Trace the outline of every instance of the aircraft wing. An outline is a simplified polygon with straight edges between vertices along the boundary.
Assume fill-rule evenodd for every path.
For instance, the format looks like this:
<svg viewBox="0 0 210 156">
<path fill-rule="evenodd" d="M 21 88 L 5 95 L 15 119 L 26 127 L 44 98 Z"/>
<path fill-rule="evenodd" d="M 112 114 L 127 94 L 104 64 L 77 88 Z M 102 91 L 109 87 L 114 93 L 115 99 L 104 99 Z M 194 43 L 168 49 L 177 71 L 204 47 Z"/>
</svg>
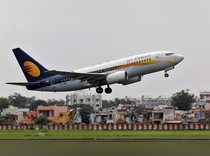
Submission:
<svg viewBox="0 0 210 156">
<path fill-rule="evenodd" d="M 106 76 L 107 76 L 106 74 L 98 73 L 85 73 L 71 72 L 59 71 L 54 70 L 46 72 L 51 75 L 62 75 L 67 77 L 68 78 L 77 79 L 83 81 L 88 81 L 90 83 L 95 84 L 106 81 Z"/>
</svg>

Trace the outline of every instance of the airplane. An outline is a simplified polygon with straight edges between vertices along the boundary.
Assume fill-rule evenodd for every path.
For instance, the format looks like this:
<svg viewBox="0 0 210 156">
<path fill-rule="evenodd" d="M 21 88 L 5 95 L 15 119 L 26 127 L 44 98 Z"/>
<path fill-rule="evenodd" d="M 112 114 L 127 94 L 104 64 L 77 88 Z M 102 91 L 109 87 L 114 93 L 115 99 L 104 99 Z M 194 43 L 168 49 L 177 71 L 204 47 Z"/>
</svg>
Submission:
<svg viewBox="0 0 210 156">
<path fill-rule="evenodd" d="M 108 62 L 89 67 L 67 72 L 65 71 L 49 70 L 35 60 L 20 48 L 16 48 L 12 50 L 28 82 L 12 82 L 6 83 L 12 85 L 25 86 L 29 90 L 35 91 L 58 92 L 74 91 L 79 90 L 91 88 L 96 88 L 96 92 L 99 94 L 102 94 L 104 90 L 101 86 L 106 86 L 105 91 L 106 94 L 111 94 L 112 92 L 110 85 L 114 84 L 118 84 L 127 85 L 141 81 L 143 76 L 149 74 L 157 72 L 164 71 L 164 75 L 166 78 L 169 77 L 168 71 L 173 70 L 175 66 L 184 60 L 183 56 L 170 51 L 160 51 L 142 54 L 137 55 Z"/>
</svg>

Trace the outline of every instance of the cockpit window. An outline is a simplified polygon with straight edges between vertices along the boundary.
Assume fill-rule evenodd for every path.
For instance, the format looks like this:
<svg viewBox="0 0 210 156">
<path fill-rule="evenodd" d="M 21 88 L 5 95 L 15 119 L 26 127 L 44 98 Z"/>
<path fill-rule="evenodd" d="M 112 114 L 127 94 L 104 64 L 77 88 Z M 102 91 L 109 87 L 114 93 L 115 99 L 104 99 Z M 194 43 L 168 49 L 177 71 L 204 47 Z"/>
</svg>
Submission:
<svg viewBox="0 0 210 156">
<path fill-rule="evenodd" d="M 174 54 L 175 53 L 167 53 L 164 55 L 169 56 L 170 56 Z"/>
</svg>

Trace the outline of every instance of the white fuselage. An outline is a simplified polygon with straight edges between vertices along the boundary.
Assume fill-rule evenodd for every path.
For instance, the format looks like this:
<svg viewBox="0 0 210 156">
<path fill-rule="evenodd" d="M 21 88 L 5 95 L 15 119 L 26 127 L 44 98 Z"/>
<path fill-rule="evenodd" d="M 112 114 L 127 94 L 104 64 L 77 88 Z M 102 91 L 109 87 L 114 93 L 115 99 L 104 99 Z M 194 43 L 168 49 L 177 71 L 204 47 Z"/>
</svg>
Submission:
<svg viewBox="0 0 210 156">
<path fill-rule="evenodd" d="M 76 70 L 74 70 L 74 72 L 83 73 L 100 73 L 107 74 L 107 81 L 108 85 L 116 83 L 125 85 L 133 83 L 140 81 L 142 76 L 148 74 L 161 71 L 165 71 L 166 72 L 172 69 L 179 63 L 184 59 L 184 57 L 180 55 L 173 53 L 169 51 L 157 51 L 159 52 L 154 52 L 142 54 L 125 58 L 108 62 L 89 67 L 84 68 Z M 38 91 L 72 91 L 84 89 L 93 87 L 97 87 L 97 85 L 96 84 L 92 84 L 87 81 L 84 81 L 72 79 L 72 80 L 67 81 L 45 87 L 38 89 Z M 122 80 L 120 77 L 123 73 L 124 72 L 126 72 L 126 79 Z M 107 84 L 103 84 L 101 85 L 105 85 Z"/>
</svg>

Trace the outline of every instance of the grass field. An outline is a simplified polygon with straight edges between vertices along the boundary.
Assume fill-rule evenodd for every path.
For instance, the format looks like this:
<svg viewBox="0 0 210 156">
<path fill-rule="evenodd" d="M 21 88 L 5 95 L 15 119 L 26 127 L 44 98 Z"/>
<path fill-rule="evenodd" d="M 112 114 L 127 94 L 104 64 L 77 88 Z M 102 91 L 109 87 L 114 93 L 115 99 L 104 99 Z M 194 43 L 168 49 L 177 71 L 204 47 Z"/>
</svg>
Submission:
<svg viewBox="0 0 210 156">
<path fill-rule="evenodd" d="M 191 139 L 209 139 L 210 141 L 210 131 L 85 131 L 81 130 L 73 131 L 62 131 L 64 130 L 56 131 L 47 131 L 27 130 L 7 130 L 3 131 L 0 131 L 0 139 L 9 139 L 13 140 L 17 139 L 26 140 L 35 139 L 40 140 L 44 139 L 49 140 L 53 139 L 74 140 L 93 140 L 108 139 L 112 140 L 113 139 L 123 139 L 121 140 L 131 139 L 135 140 L 142 139 Z"/>
</svg>

